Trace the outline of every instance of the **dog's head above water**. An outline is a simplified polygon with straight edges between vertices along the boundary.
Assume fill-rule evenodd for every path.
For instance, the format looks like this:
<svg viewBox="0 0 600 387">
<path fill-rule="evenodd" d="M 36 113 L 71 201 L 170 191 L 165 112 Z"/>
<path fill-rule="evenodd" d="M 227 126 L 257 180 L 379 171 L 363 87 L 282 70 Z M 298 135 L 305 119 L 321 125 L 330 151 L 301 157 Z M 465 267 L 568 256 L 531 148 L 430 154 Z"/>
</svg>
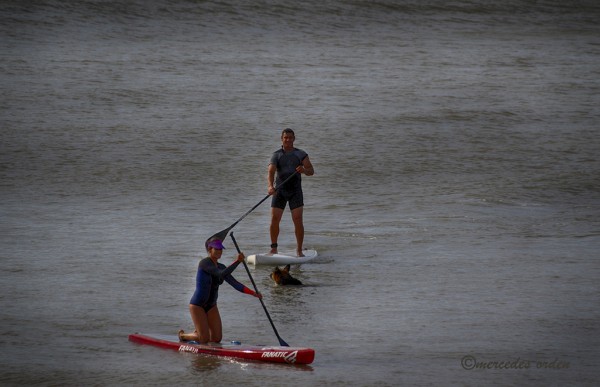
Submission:
<svg viewBox="0 0 600 387">
<path fill-rule="evenodd" d="M 302 285 L 301 281 L 293 277 L 289 274 L 290 266 L 288 263 L 282 270 L 278 267 L 275 268 L 270 275 L 271 279 L 279 285 Z"/>
</svg>

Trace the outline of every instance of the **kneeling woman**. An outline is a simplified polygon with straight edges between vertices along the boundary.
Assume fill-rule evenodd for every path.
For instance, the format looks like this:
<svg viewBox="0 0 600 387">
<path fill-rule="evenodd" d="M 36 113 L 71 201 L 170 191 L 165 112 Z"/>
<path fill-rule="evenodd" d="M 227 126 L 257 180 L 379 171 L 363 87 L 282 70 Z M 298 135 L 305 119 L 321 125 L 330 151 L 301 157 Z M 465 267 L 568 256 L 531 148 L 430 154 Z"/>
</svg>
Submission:
<svg viewBox="0 0 600 387">
<path fill-rule="evenodd" d="M 202 344 L 210 342 L 219 343 L 222 339 L 222 326 L 220 314 L 217 306 L 218 290 L 221 284 L 226 281 L 233 287 L 239 291 L 262 299 L 262 295 L 253 291 L 237 281 L 231 274 L 245 258 L 243 253 L 238 254 L 237 260 L 228 267 L 218 262 L 221 257 L 224 248 L 221 240 L 215 239 L 209 241 L 206 246 L 209 256 L 201 260 L 199 264 L 196 279 L 196 289 L 189 306 L 191 315 L 195 328 L 195 332 L 191 333 L 186 333 L 182 330 L 179 331 L 179 339 L 182 341 L 197 341 Z"/>
</svg>

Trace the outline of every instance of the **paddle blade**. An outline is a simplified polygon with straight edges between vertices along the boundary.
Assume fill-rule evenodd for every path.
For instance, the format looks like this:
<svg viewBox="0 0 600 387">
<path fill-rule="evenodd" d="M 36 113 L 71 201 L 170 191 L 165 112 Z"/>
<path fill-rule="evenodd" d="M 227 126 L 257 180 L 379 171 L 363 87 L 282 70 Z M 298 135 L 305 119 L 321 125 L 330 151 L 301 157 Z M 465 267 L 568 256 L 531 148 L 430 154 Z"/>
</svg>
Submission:
<svg viewBox="0 0 600 387">
<path fill-rule="evenodd" d="M 281 337 L 278 337 L 280 345 L 283 346 L 289 347 L 289 343 L 288 345 Z"/>
<path fill-rule="evenodd" d="M 215 239 L 219 239 L 222 242 L 224 242 L 228 233 L 235 225 L 236 224 L 234 224 L 229 227 L 215 234 L 208 238 L 205 242 L 205 247 L 207 248 L 209 242 Z"/>
</svg>

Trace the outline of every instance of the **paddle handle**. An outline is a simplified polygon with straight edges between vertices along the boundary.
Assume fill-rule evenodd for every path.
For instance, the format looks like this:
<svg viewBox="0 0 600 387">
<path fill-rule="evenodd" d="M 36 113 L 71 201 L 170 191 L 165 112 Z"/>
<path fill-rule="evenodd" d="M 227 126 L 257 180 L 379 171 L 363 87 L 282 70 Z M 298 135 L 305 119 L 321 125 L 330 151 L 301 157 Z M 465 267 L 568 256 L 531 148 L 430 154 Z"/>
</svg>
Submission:
<svg viewBox="0 0 600 387">
<path fill-rule="evenodd" d="M 289 346 L 280 336 L 275 326 L 265 305 L 261 297 L 259 300 L 274 331 L 278 339 L 281 346 Z M 258 289 L 246 263 L 244 259 L 242 262 L 249 277 L 256 293 L 259 293 Z M 242 253 L 238 245 L 236 240 L 233 235 L 233 232 L 229 234 L 238 252 L 238 253 Z"/>
</svg>

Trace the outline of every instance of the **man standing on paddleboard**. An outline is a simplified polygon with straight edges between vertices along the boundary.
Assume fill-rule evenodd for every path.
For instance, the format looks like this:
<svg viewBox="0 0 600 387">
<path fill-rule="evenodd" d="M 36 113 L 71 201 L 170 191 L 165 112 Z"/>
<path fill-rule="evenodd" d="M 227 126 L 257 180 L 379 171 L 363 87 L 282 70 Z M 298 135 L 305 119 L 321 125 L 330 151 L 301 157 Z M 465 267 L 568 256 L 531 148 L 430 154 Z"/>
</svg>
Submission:
<svg viewBox="0 0 600 387">
<path fill-rule="evenodd" d="M 285 128 L 281 135 L 282 147 L 273 153 L 268 168 L 268 194 L 272 195 L 270 232 L 271 244 L 271 254 L 276 254 L 278 246 L 279 226 L 286 204 L 289 203 L 297 244 L 297 254 L 300 258 L 304 255 L 302 251 L 304 237 L 303 214 L 303 193 L 301 183 L 301 173 L 311 177 L 314 173 L 314 169 L 306 152 L 294 147 L 295 133 L 291 128 Z M 295 175 L 280 188 L 280 184 L 293 174 Z"/>
</svg>

